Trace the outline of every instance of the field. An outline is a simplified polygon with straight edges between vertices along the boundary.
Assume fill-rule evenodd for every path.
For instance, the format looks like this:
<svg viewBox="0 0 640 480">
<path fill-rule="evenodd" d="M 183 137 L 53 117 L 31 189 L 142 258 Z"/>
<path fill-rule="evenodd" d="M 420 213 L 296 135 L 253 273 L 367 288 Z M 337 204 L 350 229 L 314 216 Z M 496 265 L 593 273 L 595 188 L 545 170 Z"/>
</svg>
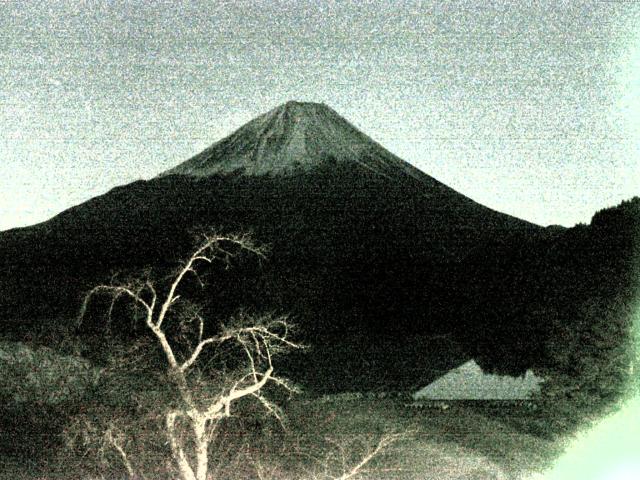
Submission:
<svg viewBox="0 0 640 480">
<path fill-rule="evenodd" d="M 347 443 L 352 438 L 366 433 L 372 441 L 386 433 L 405 432 L 405 437 L 389 447 L 387 453 L 371 465 L 367 478 L 394 479 L 500 479 L 525 478 L 529 472 L 544 469 L 560 451 L 557 443 L 523 432 L 508 424 L 515 419 L 525 422 L 532 417 L 532 411 L 525 406 L 511 408 L 504 421 L 497 419 L 495 410 L 490 406 L 462 402 L 441 404 L 437 401 L 433 408 L 408 408 L 405 402 L 391 399 L 356 399 L 349 401 L 341 400 L 337 402 L 302 402 L 295 407 L 297 411 L 293 416 L 298 419 L 311 418 L 318 420 L 306 424 L 315 426 L 314 430 L 307 427 L 305 435 L 318 438 L 323 436 Z"/>
<path fill-rule="evenodd" d="M 402 434 L 395 441 L 361 469 L 361 476 L 352 478 L 377 479 L 495 479 L 527 479 L 534 472 L 543 470 L 561 451 L 558 442 L 525 433 L 514 425 L 525 423 L 535 415 L 527 405 L 512 406 L 498 416 L 495 406 L 464 403 L 435 404 L 425 408 L 410 408 L 400 399 L 339 396 L 312 398 L 298 397 L 286 406 L 287 418 L 284 427 L 274 423 L 260 427 L 244 425 L 244 430 L 235 428 L 221 433 L 212 456 L 217 465 L 213 472 L 216 478 L 295 479 L 299 478 L 320 479 L 338 478 L 348 472 L 387 435 Z M 55 468 L 47 463 L 29 465 L 27 460 L 5 457 L 2 466 L 2 478 L 28 479 L 45 478 L 87 478 L 86 474 L 75 471 L 76 461 L 58 462 Z M 12 442 L 11 438 L 3 434 L 2 442 Z"/>
</svg>

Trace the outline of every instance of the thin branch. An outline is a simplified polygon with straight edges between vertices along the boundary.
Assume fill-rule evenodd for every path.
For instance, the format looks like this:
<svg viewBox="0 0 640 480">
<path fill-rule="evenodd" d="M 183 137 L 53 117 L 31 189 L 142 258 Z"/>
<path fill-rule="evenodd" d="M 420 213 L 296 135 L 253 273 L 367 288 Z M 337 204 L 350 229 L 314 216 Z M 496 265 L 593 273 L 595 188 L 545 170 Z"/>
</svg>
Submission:
<svg viewBox="0 0 640 480">
<path fill-rule="evenodd" d="M 145 284 L 146 287 L 148 288 L 152 295 L 152 298 L 150 306 L 150 310 L 153 312 L 155 309 L 157 298 L 157 294 L 155 289 L 151 281 L 147 280 Z"/>
<path fill-rule="evenodd" d="M 107 442 L 109 442 L 118 453 L 124 465 L 128 475 L 132 479 L 136 477 L 135 473 L 127 455 L 117 438 L 113 436 L 111 427 L 105 433 L 105 438 Z M 140 477 L 144 479 L 143 475 Z"/>
<path fill-rule="evenodd" d="M 225 336 L 223 337 L 210 337 L 204 340 L 201 340 L 193 351 L 189 358 L 182 363 L 179 368 L 180 372 L 184 372 L 193 365 L 198 358 L 200 354 L 205 346 L 214 343 L 221 343 L 231 337 Z"/>
<path fill-rule="evenodd" d="M 258 393 L 253 393 L 252 396 L 254 397 L 264 406 L 268 413 L 269 413 L 275 417 L 284 430 L 284 426 L 281 411 L 276 405 L 269 401 L 263 396 Z"/>
<path fill-rule="evenodd" d="M 258 381 L 257 377 L 257 373 L 254 359 L 252 354 L 245 341 L 240 337 L 237 338 L 238 341 L 242 346 L 250 363 L 250 367 L 252 372 L 254 381 Z"/>
<path fill-rule="evenodd" d="M 167 312 L 175 297 L 176 290 L 182 281 L 185 275 L 190 272 L 197 274 L 194 268 L 195 262 L 203 261 L 210 264 L 216 257 L 216 250 L 221 252 L 222 248 L 219 245 L 220 242 L 227 241 L 237 244 L 240 248 L 251 251 L 262 256 L 262 254 L 251 242 L 248 238 L 244 237 L 220 236 L 215 236 L 206 236 L 205 241 L 191 256 L 183 267 L 178 273 L 175 279 L 172 283 L 164 303 L 163 303 L 156 322 L 157 327 L 161 327 Z M 211 255 L 206 255 L 206 251 L 211 251 Z"/>
<path fill-rule="evenodd" d="M 272 379 L 273 367 L 269 367 L 264 373 L 258 373 L 262 378 L 258 381 L 244 388 L 238 389 L 239 385 L 243 383 L 246 378 L 253 376 L 253 372 L 244 376 L 233 385 L 228 394 L 222 396 L 205 411 L 204 415 L 209 419 L 219 418 L 222 415 L 220 413 L 224 408 L 224 412 L 223 416 L 230 416 L 230 407 L 231 403 L 238 399 L 255 393 L 262 389 L 267 382 Z"/>
<path fill-rule="evenodd" d="M 163 322 L 167 312 L 174 300 L 177 287 L 179 286 L 187 272 L 192 271 L 193 264 L 198 260 L 204 258 L 201 254 L 211 247 L 213 243 L 208 241 L 196 250 L 191 256 L 184 267 L 180 270 L 175 279 L 171 284 L 169 291 L 166 298 L 161 307 L 156 324 L 159 329 Z"/>
<path fill-rule="evenodd" d="M 207 263 L 212 263 L 212 259 L 208 257 L 201 255 L 197 256 L 192 258 L 194 262 L 199 260 L 203 261 Z M 193 271 L 195 270 L 191 269 L 189 270 Z"/>
<path fill-rule="evenodd" d="M 91 290 L 86 294 L 78 316 L 78 326 L 81 325 L 90 301 L 95 294 L 103 292 L 118 297 L 124 294 L 127 295 L 146 309 L 148 314 L 152 313 L 151 306 L 129 288 L 122 286 L 98 285 Z"/>
<path fill-rule="evenodd" d="M 107 332 L 109 332 L 112 319 L 112 315 L 114 308 L 115 305 L 118 299 L 123 293 L 122 292 L 118 292 L 114 294 L 113 294 L 107 314 Z"/>
<path fill-rule="evenodd" d="M 198 343 L 202 342 L 203 338 L 204 330 L 204 320 L 201 315 L 197 314 L 199 313 L 194 313 L 195 316 L 198 321 Z"/>
<path fill-rule="evenodd" d="M 396 441 L 403 435 L 400 434 L 393 434 L 389 435 L 386 435 L 382 437 L 374 449 L 367 454 L 353 467 L 348 472 L 344 472 L 340 477 L 334 477 L 334 480 L 347 480 L 354 477 L 362 472 L 362 468 L 367 464 L 383 450 Z"/>
</svg>

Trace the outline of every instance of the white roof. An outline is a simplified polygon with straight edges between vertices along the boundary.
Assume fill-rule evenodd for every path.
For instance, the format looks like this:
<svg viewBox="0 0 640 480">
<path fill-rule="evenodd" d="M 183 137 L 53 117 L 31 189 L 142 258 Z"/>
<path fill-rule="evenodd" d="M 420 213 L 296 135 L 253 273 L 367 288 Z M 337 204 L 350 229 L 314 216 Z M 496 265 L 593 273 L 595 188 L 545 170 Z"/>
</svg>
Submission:
<svg viewBox="0 0 640 480">
<path fill-rule="evenodd" d="M 488 374 L 484 373 L 473 359 L 459 367 L 450 371 L 442 377 L 413 394 L 414 399 L 461 400 L 476 400 L 503 399 L 508 400 L 529 398 L 532 393 L 539 391 L 540 385 L 544 380 L 528 370 L 524 376 L 516 377 Z"/>
</svg>

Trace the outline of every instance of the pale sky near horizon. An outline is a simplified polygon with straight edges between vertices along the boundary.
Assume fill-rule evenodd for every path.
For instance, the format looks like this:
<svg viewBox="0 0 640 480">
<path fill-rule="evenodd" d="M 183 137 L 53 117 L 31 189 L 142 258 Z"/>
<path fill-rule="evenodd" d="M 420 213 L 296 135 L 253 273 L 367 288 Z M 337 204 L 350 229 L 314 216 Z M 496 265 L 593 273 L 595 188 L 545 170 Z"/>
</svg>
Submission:
<svg viewBox="0 0 640 480">
<path fill-rule="evenodd" d="M 640 194 L 640 1 L 520 2 L 223 1 L 0 1 L 0 230 L 39 222 L 118 185 L 153 176 L 181 162 L 254 117 L 288 100 L 324 102 L 395 154 L 462 193 L 487 206 L 543 225 L 587 222 L 595 211 Z"/>
</svg>

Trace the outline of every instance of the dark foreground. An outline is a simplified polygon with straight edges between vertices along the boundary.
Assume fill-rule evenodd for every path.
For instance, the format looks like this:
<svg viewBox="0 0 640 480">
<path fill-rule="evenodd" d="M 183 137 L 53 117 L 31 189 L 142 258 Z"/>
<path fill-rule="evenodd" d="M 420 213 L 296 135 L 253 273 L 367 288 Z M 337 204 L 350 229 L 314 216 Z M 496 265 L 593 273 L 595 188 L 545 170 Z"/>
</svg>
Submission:
<svg viewBox="0 0 640 480">
<path fill-rule="evenodd" d="M 361 469 L 359 479 L 530 479 L 537 472 L 545 470 L 562 451 L 559 441 L 524 431 L 524 427 L 540 420 L 531 403 L 512 402 L 500 409 L 497 402 L 437 402 L 422 408 L 411 408 L 401 399 L 380 399 L 335 396 L 312 399 L 299 397 L 287 405 L 287 420 L 283 427 L 273 422 L 259 431 L 229 431 L 221 438 L 213 455 L 217 465 L 212 478 L 291 479 L 325 479 L 338 478 L 347 473 L 387 435 L 402 434 L 395 441 Z M 0 462 L 1 479 L 101 478 L 82 471 L 76 459 L 58 460 L 38 465 L 29 459 L 4 456 Z M 5 433 L 1 438 L 3 443 L 12 441 Z"/>
</svg>

